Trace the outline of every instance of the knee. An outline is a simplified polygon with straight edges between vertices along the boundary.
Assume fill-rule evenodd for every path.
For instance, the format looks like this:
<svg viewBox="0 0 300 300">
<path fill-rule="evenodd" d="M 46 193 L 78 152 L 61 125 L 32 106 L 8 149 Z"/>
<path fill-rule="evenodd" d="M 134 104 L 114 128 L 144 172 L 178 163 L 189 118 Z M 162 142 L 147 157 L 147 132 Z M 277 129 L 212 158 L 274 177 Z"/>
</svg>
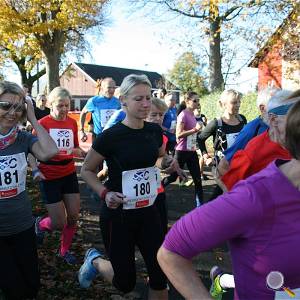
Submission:
<svg viewBox="0 0 300 300">
<path fill-rule="evenodd" d="M 117 279 L 114 277 L 113 281 L 113 285 L 120 291 L 126 294 L 127 293 L 131 292 L 135 287 L 136 283 L 136 278 L 132 276 L 129 276 L 125 278 L 121 278 Z"/>
<path fill-rule="evenodd" d="M 61 219 L 53 220 L 52 218 L 52 229 L 55 230 L 62 230 L 64 228 L 65 224 L 65 220 Z"/>
</svg>

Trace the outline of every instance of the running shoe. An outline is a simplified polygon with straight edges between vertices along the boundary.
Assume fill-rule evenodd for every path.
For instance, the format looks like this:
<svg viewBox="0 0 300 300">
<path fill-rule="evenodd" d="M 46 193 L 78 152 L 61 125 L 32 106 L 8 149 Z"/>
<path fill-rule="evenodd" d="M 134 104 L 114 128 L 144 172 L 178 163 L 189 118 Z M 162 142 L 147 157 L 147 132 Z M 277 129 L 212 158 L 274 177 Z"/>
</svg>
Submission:
<svg viewBox="0 0 300 300">
<path fill-rule="evenodd" d="M 77 264 L 77 260 L 75 256 L 69 251 L 68 251 L 63 255 L 61 255 L 59 249 L 57 255 L 57 256 L 62 259 L 65 260 L 63 261 L 70 265 L 74 265 Z"/>
<path fill-rule="evenodd" d="M 99 257 L 103 257 L 103 256 L 98 250 L 94 248 L 91 248 L 86 251 L 84 259 L 84 262 L 80 269 L 78 273 L 78 280 L 81 287 L 82 288 L 87 288 L 91 285 L 92 281 L 96 278 L 99 273 L 99 271 L 92 265 L 93 260 Z"/>
<path fill-rule="evenodd" d="M 224 293 L 227 291 L 223 289 L 220 284 L 220 278 L 223 273 L 222 269 L 217 266 L 214 266 L 210 271 L 210 278 L 212 282 L 210 289 L 210 293 L 214 300 L 221 300 L 222 298 L 223 293 Z"/>
<path fill-rule="evenodd" d="M 40 216 L 35 218 L 35 231 L 37 243 L 37 245 L 42 245 L 43 243 L 44 238 L 45 236 L 45 231 L 43 231 L 39 228 L 39 224 L 42 219 L 42 216 L 41 218 Z"/>
</svg>

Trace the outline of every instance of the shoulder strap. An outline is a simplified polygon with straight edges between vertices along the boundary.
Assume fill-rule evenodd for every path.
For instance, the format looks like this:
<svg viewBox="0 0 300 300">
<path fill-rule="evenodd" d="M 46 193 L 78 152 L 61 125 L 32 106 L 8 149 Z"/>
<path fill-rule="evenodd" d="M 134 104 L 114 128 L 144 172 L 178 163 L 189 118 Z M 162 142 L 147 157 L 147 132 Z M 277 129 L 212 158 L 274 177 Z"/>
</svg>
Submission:
<svg viewBox="0 0 300 300">
<path fill-rule="evenodd" d="M 217 119 L 217 127 L 220 128 L 222 127 L 222 118 L 218 118 L 220 119 Z"/>
</svg>

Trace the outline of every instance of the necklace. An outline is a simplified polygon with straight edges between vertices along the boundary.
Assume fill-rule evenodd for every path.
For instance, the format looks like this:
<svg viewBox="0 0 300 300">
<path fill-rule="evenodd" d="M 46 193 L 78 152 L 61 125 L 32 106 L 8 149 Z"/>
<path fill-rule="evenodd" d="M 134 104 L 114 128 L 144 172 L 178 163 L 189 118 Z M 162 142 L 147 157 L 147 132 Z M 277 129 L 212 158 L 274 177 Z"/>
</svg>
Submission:
<svg viewBox="0 0 300 300">
<path fill-rule="evenodd" d="M 1 135 L 0 133 L 0 150 L 2 150 L 6 148 L 10 145 L 14 143 L 17 137 L 19 131 L 17 127 L 16 126 L 12 128 L 6 135 Z"/>
</svg>

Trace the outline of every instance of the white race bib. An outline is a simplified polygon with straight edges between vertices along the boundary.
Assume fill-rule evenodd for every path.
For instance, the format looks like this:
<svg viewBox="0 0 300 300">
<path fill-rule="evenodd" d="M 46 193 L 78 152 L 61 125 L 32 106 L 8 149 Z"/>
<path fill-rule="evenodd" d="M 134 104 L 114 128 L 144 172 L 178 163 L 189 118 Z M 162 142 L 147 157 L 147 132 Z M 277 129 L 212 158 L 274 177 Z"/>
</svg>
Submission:
<svg viewBox="0 0 300 300">
<path fill-rule="evenodd" d="M 55 142 L 59 150 L 59 154 L 62 155 L 71 155 L 74 148 L 74 138 L 73 131 L 70 129 L 59 129 L 51 128 L 49 132 L 49 133 L 51 137 Z"/>
<path fill-rule="evenodd" d="M 158 190 L 161 186 L 161 176 L 160 169 L 157 167 L 155 167 L 156 174 L 155 177 L 156 175 L 157 186 Z"/>
<path fill-rule="evenodd" d="M 15 196 L 26 190 L 25 189 L 27 168 L 27 162 L 26 157 L 24 152 L 16 154 L 4 156 L 0 156 L 0 198 L 10 198 Z"/>
<path fill-rule="evenodd" d="M 156 172 L 155 167 L 150 167 L 148 168 L 131 170 L 122 172 L 122 192 L 126 197 L 127 203 L 123 203 L 123 209 L 135 209 L 149 206 L 153 205 L 157 195 L 157 187 Z"/>
<path fill-rule="evenodd" d="M 231 147 L 235 141 L 237 137 L 239 134 L 240 133 L 232 133 L 230 134 L 226 134 L 227 146 L 227 148 Z"/>
<path fill-rule="evenodd" d="M 187 136 L 187 150 L 194 151 L 198 150 L 197 149 L 197 135 L 195 132 L 194 134 Z"/>
<path fill-rule="evenodd" d="M 105 126 L 109 120 L 112 115 L 113 115 L 116 110 L 117 109 L 101 109 L 100 111 L 100 115 L 101 125 L 102 127 L 106 127 Z"/>
<path fill-rule="evenodd" d="M 176 128 L 177 121 L 176 120 L 172 120 L 174 121 L 171 121 L 170 130 L 175 130 Z"/>
</svg>

